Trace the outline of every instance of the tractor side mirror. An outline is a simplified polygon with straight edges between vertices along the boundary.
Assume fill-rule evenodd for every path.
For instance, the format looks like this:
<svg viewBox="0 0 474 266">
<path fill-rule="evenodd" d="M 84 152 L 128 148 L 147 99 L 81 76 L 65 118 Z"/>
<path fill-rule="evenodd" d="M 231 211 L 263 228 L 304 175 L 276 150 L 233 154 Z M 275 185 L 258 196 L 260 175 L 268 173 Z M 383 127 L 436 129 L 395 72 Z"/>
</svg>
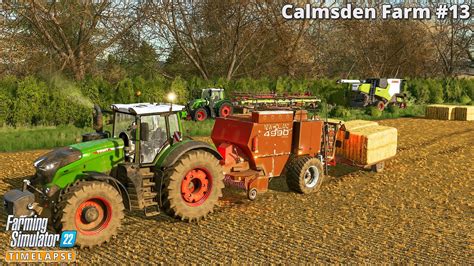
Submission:
<svg viewBox="0 0 474 266">
<path fill-rule="evenodd" d="M 141 123 L 140 124 L 140 140 L 143 141 L 148 141 L 149 139 L 149 123 L 143 122 Z"/>
</svg>

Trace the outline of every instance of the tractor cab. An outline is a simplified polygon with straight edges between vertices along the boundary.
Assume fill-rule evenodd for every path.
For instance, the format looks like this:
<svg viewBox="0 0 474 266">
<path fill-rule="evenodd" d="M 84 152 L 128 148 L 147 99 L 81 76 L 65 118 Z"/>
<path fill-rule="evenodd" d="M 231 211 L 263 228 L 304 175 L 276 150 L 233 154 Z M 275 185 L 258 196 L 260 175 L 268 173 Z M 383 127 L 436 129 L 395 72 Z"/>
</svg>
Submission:
<svg viewBox="0 0 474 266">
<path fill-rule="evenodd" d="M 115 104 L 111 106 L 114 113 L 113 136 L 123 139 L 124 143 L 125 161 L 138 164 L 150 164 L 154 162 L 158 154 L 168 146 L 181 139 L 181 124 L 178 116 L 185 106 L 178 105 L 174 105 L 147 103 L 137 103 L 135 104 Z"/>
<path fill-rule="evenodd" d="M 208 88 L 206 89 L 202 89 L 202 91 L 201 98 L 204 99 L 208 100 L 210 102 L 216 102 L 224 99 L 224 89 L 214 88 Z"/>
</svg>

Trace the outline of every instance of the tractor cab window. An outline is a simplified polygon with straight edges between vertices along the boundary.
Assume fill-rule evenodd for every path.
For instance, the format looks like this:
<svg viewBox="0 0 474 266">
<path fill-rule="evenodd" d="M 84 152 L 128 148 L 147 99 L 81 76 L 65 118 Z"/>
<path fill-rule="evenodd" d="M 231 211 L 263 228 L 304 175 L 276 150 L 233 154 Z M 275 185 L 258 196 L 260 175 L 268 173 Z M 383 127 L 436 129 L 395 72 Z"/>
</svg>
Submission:
<svg viewBox="0 0 474 266">
<path fill-rule="evenodd" d="M 129 114 L 116 112 L 114 116 L 113 136 L 121 138 L 124 142 L 125 156 L 127 161 L 134 161 L 135 144 L 136 136 L 137 124 L 137 120 L 136 116 Z"/>
<path fill-rule="evenodd" d="M 170 115 L 169 116 L 169 123 L 171 137 L 175 132 L 180 132 L 178 119 L 177 114 L 172 114 Z"/>
<path fill-rule="evenodd" d="M 124 113 L 120 113 L 116 112 L 115 115 L 113 135 L 115 137 L 119 137 L 120 133 L 125 133 L 131 139 L 135 139 L 135 135 L 132 135 L 132 130 L 136 129 L 136 117 L 133 115 Z"/>
<path fill-rule="evenodd" d="M 142 116 L 140 123 L 148 123 L 148 139 L 140 141 L 140 163 L 149 163 L 153 162 L 153 161 L 167 139 L 166 128 L 165 117 L 160 115 L 149 115 L 147 116 Z"/>
<path fill-rule="evenodd" d="M 224 98 L 223 91 L 224 90 L 220 90 L 218 91 L 214 91 L 213 94 L 213 98 L 216 98 L 218 100 L 222 100 Z"/>
<path fill-rule="evenodd" d="M 202 92 L 201 98 L 204 99 L 209 99 L 211 95 L 209 94 L 211 94 L 211 90 L 207 89 L 203 89 Z"/>
</svg>

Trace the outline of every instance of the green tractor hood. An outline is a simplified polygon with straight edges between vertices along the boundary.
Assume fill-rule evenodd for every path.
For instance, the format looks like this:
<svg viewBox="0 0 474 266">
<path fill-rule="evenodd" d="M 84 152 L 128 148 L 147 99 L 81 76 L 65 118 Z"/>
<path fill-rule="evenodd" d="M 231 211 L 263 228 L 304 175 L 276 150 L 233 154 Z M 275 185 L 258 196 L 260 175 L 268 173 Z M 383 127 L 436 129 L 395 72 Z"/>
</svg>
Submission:
<svg viewBox="0 0 474 266">
<path fill-rule="evenodd" d="M 107 138 L 79 143 L 56 149 L 45 155 L 37 159 L 34 164 L 36 168 L 36 174 L 38 178 L 42 179 L 41 181 L 49 186 L 57 185 L 60 188 L 63 188 L 84 176 L 86 172 L 92 172 L 109 173 L 115 165 L 123 161 L 124 155 L 124 144 L 122 139 L 118 138 Z"/>
</svg>

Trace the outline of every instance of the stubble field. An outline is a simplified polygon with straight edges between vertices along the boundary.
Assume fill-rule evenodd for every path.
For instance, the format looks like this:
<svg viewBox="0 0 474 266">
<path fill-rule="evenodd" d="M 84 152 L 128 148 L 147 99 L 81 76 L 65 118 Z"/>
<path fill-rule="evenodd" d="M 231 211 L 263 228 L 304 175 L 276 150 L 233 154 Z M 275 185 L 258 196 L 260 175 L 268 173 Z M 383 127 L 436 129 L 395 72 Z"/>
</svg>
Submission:
<svg viewBox="0 0 474 266">
<path fill-rule="evenodd" d="M 235 263 L 293 263 L 324 262 L 335 263 L 362 262 L 369 263 L 396 262 L 473 264 L 474 257 L 474 122 L 444 121 L 406 118 L 381 121 L 380 124 L 397 127 L 399 131 L 399 144 L 397 156 L 386 163 L 384 173 L 375 173 L 344 166 L 339 166 L 331 170 L 321 191 L 310 195 L 300 195 L 288 191 L 284 178 L 275 178 L 268 193 L 260 195 L 255 202 L 247 201 L 243 192 L 225 188 L 224 196 L 215 212 L 199 224 L 181 222 L 163 214 L 157 217 L 146 218 L 141 212 L 128 213 L 117 237 L 104 245 L 88 250 L 77 250 L 79 262 L 104 264 L 132 262 L 137 263 L 208 263 L 212 262 Z M 46 151 L 39 151 L 12 153 L 0 153 L 0 196 L 12 187 L 21 187 L 21 180 L 33 173 L 32 161 Z M 6 215 L 2 207 L 0 214 L 0 261 L 8 250 L 10 235 L 4 231 Z"/>
</svg>

